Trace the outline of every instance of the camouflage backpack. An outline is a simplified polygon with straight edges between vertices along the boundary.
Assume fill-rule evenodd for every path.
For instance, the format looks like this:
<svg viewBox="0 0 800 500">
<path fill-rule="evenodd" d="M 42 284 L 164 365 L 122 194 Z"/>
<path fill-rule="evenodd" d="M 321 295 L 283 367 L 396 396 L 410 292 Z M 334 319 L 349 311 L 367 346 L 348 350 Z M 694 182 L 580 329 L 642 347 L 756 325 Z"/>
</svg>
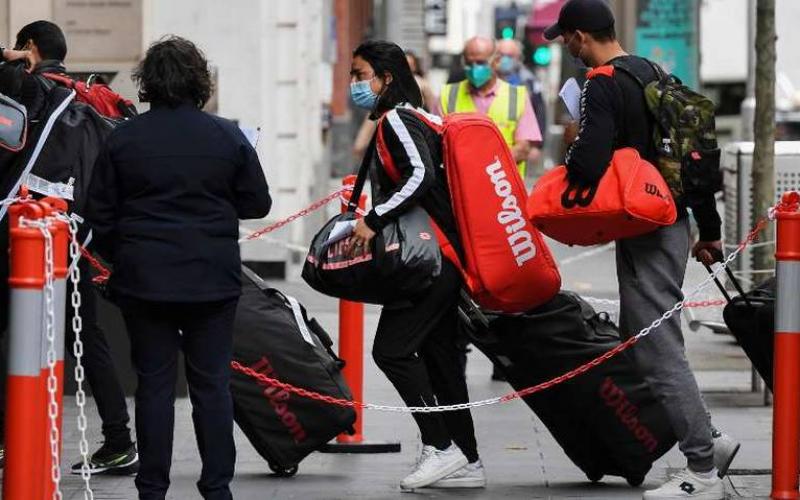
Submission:
<svg viewBox="0 0 800 500">
<path fill-rule="evenodd" d="M 624 60 L 612 61 L 613 66 L 631 76 L 643 89 L 647 106 L 654 119 L 653 139 L 657 153 L 657 167 L 669 186 L 676 200 L 712 194 L 720 190 L 722 186 L 722 174 L 720 168 L 720 151 L 718 147 L 715 129 L 715 105 L 709 98 L 694 91 L 685 85 L 675 76 L 667 73 L 659 66 L 646 59 L 658 77 L 646 84 Z"/>
</svg>

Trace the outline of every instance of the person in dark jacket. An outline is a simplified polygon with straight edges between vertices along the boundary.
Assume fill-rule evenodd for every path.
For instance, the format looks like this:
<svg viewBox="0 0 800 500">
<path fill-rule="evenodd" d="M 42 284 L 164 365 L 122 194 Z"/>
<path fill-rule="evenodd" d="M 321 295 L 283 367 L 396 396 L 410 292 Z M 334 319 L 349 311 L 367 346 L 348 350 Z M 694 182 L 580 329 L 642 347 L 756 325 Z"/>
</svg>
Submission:
<svg viewBox="0 0 800 500">
<path fill-rule="evenodd" d="M 422 206 L 439 227 L 458 253 L 463 255 L 442 162 L 442 141 L 440 136 L 419 117 L 421 113 L 430 121 L 441 123 L 441 118 L 427 113 L 422 109 L 422 97 L 402 49 L 395 44 L 381 41 L 368 41 L 355 49 L 351 72 L 351 94 L 354 104 L 371 111 L 371 118 L 381 123 L 382 137 L 377 138 L 381 164 L 393 163 L 402 178 L 396 183 L 392 182 L 379 165 L 372 180 L 375 193 L 374 208 L 356 224 L 350 244 L 354 250 L 368 245 L 377 232 L 413 206 Z M 421 296 L 410 299 L 408 306 L 387 306 L 382 310 L 372 350 L 374 360 L 409 406 L 430 406 L 468 402 L 468 393 L 458 347 L 458 300 L 463 281 L 455 265 L 443 258 L 441 274 Z M 482 488 L 486 483 L 484 469 L 479 458 L 472 417 L 468 410 L 440 413 L 417 413 L 413 415 L 420 431 L 423 448 L 415 469 L 401 481 L 401 489 L 408 490 L 424 487 L 459 488 Z"/>
<path fill-rule="evenodd" d="M 3 195 L 12 194 L 36 145 L 44 134 L 45 124 L 53 111 L 65 99 L 66 89 L 54 89 L 55 85 L 44 77 L 43 73 L 65 74 L 64 60 L 67 53 L 67 43 L 62 30 L 52 22 L 40 20 L 28 24 L 18 31 L 13 49 L 3 49 L 0 65 L 0 92 L 24 105 L 27 109 L 29 124 L 26 146 L 19 152 L 0 150 L 0 189 Z M 84 347 L 82 362 L 102 423 L 103 445 L 91 455 L 88 465 L 93 474 L 126 474 L 135 472 L 138 465 L 137 449 L 131 438 L 125 395 L 112 360 L 110 346 L 97 320 L 96 293 L 89 277 L 89 265 L 83 258 L 78 265 L 82 278 L 78 285 L 82 300 L 80 311 L 83 318 L 82 338 Z M 78 166 L 91 167 L 109 125 L 87 105 L 73 101 L 52 128 L 31 173 L 50 179 L 52 175 L 62 179 L 74 174 Z M 0 333 L 6 329 L 8 321 L 8 259 L 0 259 Z M 5 404 L 5 367 L 0 369 L 0 445 L 3 439 Z M 0 249 L 8 249 L 8 219 L 0 208 Z M 74 333 L 70 316 L 66 321 L 66 352 L 73 354 Z M 79 475 L 83 461 L 72 465 L 71 472 Z M 77 195 L 70 205 L 70 211 L 79 211 Z M 78 179 L 74 190 L 76 195 L 80 194 L 83 179 Z M 85 229 L 81 234 L 81 240 L 85 242 Z M 68 293 L 73 292 L 70 281 Z M 38 196 L 50 193 L 34 193 Z"/>
<path fill-rule="evenodd" d="M 197 441 L 203 468 L 197 487 L 205 499 L 229 499 L 235 461 L 232 403 L 229 386 L 233 320 L 240 290 L 239 220 L 266 217 L 272 204 L 267 184 L 255 150 L 234 123 L 200 111 L 211 95 L 211 79 L 206 59 L 191 41 L 171 36 L 152 45 L 134 73 L 141 101 L 151 103 L 151 110 L 123 124 L 112 133 L 98 159 L 90 186 L 87 219 L 95 233 L 95 249 L 114 266 L 109 283 L 110 292 L 123 311 L 131 342 L 133 362 L 137 372 L 136 425 L 141 466 L 135 481 L 141 500 L 164 499 L 169 485 L 173 438 L 175 389 L 178 352 L 183 351 Z"/>
<path fill-rule="evenodd" d="M 676 498 L 712 500 L 725 498 L 722 479 L 739 448 L 739 442 L 714 429 L 686 355 L 679 311 L 661 325 L 657 333 L 637 344 L 630 354 L 664 408 L 687 461 L 687 467 L 674 475 L 660 487 L 643 493 L 644 500 L 670 500 Z M 682 288 L 689 254 L 710 266 L 714 261 L 714 254 L 722 248 L 720 237 L 721 219 L 717 213 L 714 192 L 707 192 L 701 197 L 683 200 L 681 196 L 676 199 L 679 214 L 676 222 L 640 236 L 618 240 L 616 244 L 616 260 L 620 299 L 620 333 L 626 338 L 634 336 L 683 299 Z M 596 184 L 604 174 L 615 150 L 622 147 L 634 147 L 645 160 L 657 165 L 656 146 L 653 140 L 654 120 L 648 109 L 642 86 L 625 71 L 615 71 L 605 75 L 596 71 L 589 74 L 581 93 L 581 114 L 577 136 L 572 139 L 565 161 L 569 179 L 583 185 Z M 604 0 L 570 0 L 562 6 L 557 23 L 548 28 L 544 34 L 549 41 L 561 37 L 566 51 L 588 67 L 595 68 L 622 63 L 628 65 L 643 83 L 654 81 L 659 77 L 648 61 L 625 52 L 617 40 L 612 12 Z M 699 228 L 699 240 L 692 245 L 687 205 L 691 208 Z"/>
</svg>

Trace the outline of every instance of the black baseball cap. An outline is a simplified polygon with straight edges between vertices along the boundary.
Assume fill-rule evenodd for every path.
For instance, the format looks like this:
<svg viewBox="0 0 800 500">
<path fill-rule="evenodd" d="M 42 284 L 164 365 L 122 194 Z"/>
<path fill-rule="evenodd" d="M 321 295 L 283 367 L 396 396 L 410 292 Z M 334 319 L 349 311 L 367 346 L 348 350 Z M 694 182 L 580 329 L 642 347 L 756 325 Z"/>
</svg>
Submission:
<svg viewBox="0 0 800 500">
<path fill-rule="evenodd" d="M 548 40 L 552 40 L 562 35 L 566 31 L 573 31 L 578 30 L 586 32 L 598 31 L 612 27 L 615 22 L 613 14 L 605 0 L 570 0 L 562 6 L 559 15 L 558 22 L 547 28 L 544 32 L 544 38 Z"/>
</svg>

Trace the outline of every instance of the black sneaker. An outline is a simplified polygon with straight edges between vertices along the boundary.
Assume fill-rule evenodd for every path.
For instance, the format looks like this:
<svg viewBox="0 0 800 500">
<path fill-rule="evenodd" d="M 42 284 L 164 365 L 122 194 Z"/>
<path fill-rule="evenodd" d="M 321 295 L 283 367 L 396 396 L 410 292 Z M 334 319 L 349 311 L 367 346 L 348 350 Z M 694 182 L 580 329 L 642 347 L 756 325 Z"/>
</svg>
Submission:
<svg viewBox="0 0 800 500">
<path fill-rule="evenodd" d="M 139 464 L 137 449 L 135 443 L 124 449 L 114 449 L 104 444 L 101 448 L 94 453 L 89 461 L 89 467 L 92 475 L 98 475 L 105 474 L 110 475 L 131 475 L 138 472 Z M 82 460 L 71 467 L 71 474 L 80 475 L 83 463 Z"/>
</svg>

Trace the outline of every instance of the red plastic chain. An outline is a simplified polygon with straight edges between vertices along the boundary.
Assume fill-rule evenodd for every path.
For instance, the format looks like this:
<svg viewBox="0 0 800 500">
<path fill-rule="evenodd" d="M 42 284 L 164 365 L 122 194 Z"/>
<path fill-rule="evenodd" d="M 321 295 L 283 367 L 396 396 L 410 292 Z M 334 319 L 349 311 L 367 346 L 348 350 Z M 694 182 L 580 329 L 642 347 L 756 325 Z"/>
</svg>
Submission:
<svg viewBox="0 0 800 500">
<path fill-rule="evenodd" d="M 727 305 L 727 301 L 723 299 L 719 299 L 717 300 L 706 300 L 695 302 L 687 302 L 684 306 L 684 308 L 696 308 L 715 307 Z"/>
<path fill-rule="evenodd" d="M 83 246 L 79 245 L 80 250 L 82 257 L 86 259 L 92 267 L 94 267 L 100 274 L 92 279 L 93 283 L 98 284 L 105 284 L 111 276 L 111 271 L 107 268 L 97 259 Z"/>
<path fill-rule="evenodd" d="M 636 343 L 639 339 L 634 336 L 612 349 L 582 365 L 554 378 L 530 387 L 504 395 L 500 398 L 499 402 L 503 403 L 539 392 L 573 379 L 593 368 L 597 367 L 618 354 L 626 350 Z M 368 408 L 367 403 L 331 397 L 317 392 L 297 387 L 259 373 L 235 361 L 231 361 L 231 366 L 233 370 L 244 374 L 268 385 L 277 387 L 295 395 L 338 406 Z M 738 245 L 741 250 L 751 243 L 756 241 L 760 232 L 768 223 L 769 219 L 765 217 L 758 221 L 755 227 L 750 231 L 745 239 Z"/>
<path fill-rule="evenodd" d="M 796 191 L 785 192 L 781 199 L 781 200 L 776 208 L 776 211 L 787 212 L 796 212 L 800 210 L 800 192 Z"/>
<path fill-rule="evenodd" d="M 231 369 L 249 376 L 267 385 L 277 387 L 291 393 L 314 400 L 338 406 L 349 407 L 359 407 L 363 408 L 365 404 L 361 402 L 332 397 L 327 395 L 297 387 L 292 385 L 267 376 L 241 364 L 236 361 L 231 361 Z"/>
<path fill-rule="evenodd" d="M 253 240 L 278 229 L 321 208 L 345 193 L 352 190 L 352 186 L 348 186 L 334 192 L 322 199 L 312 204 L 287 218 L 270 225 L 247 236 L 246 240 Z M 95 284 L 103 284 L 107 282 L 112 272 L 100 263 L 85 247 L 81 246 L 80 248 L 82 256 L 101 274 L 92 279 Z"/>
<path fill-rule="evenodd" d="M 300 211 L 284 219 L 248 235 L 245 239 L 250 240 L 256 239 L 266 234 L 276 230 L 288 224 L 313 212 L 326 205 L 346 192 L 352 190 L 352 186 L 348 186 L 339 190 L 312 204 Z"/>
</svg>

